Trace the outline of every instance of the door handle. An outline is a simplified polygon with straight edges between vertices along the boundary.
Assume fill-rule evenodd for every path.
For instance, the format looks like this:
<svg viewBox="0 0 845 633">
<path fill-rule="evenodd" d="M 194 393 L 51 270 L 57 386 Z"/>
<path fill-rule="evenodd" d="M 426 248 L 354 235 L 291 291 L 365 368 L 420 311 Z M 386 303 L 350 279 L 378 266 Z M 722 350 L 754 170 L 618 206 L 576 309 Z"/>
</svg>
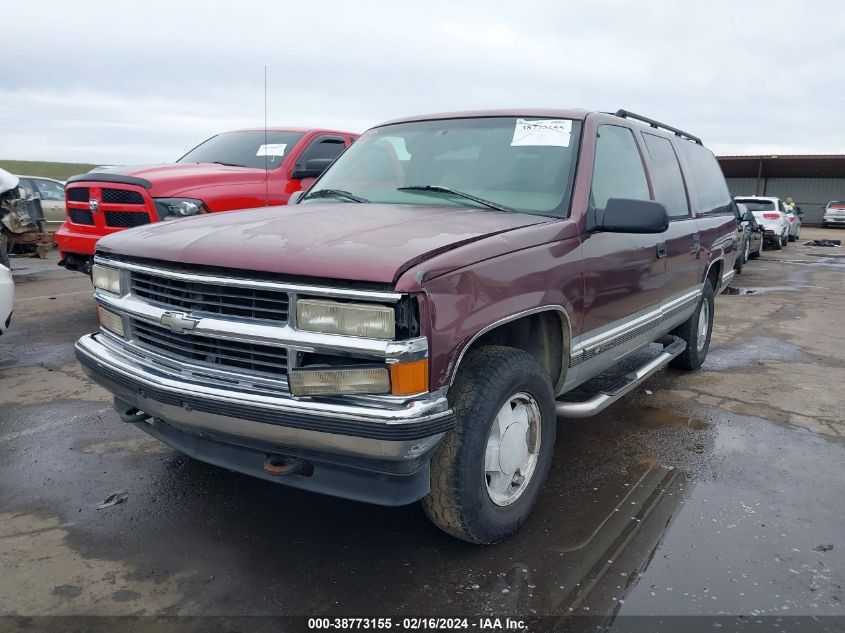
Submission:
<svg viewBox="0 0 845 633">
<path fill-rule="evenodd" d="M 665 242 L 661 242 L 656 245 L 656 253 L 658 259 L 663 258 L 667 256 L 667 251 Z"/>
</svg>

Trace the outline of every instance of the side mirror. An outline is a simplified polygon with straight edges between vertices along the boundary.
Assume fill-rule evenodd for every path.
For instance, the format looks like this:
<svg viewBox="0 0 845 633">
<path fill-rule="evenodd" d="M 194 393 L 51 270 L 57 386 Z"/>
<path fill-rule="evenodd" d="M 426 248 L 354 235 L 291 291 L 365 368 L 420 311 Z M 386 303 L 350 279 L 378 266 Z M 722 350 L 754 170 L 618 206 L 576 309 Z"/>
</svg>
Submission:
<svg viewBox="0 0 845 633">
<path fill-rule="evenodd" d="M 327 158 L 318 158 L 309 160 L 308 160 L 303 167 L 296 167 L 291 175 L 292 180 L 293 179 L 316 178 L 322 174 L 333 161 L 333 159 Z"/>
<path fill-rule="evenodd" d="M 293 193 L 289 198 L 287 203 L 288 205 L 297 204 L 304 196 L 307 190 L 300 190 Z"/>
<path fill-rule="evenodd" d="M 634 233 L 662 233 L 668 229 L 669 219 L 665 206 L 661 203 L 655 201 L 618 198 L 610 198 L 604 210 L 596 209 L 596 229 L 605 232 Z"/>
</svg>

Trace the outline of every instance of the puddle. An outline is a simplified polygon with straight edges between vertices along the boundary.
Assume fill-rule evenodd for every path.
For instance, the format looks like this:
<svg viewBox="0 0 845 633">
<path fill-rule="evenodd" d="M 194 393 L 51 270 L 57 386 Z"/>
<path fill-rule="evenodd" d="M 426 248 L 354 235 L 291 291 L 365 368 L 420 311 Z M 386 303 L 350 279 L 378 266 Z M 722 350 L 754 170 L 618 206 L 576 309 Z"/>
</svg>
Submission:
<svg viewBox="0 0 845 633">
<path fill-rule="evenodd" d="M 757 287 L 742 287 L 730 286 L 723 291 L 723 295 L 741 295 L 764 294 L 787 291 L 797 291 L 802 288 L 791 286 L 779 286 Z"/>
<path fill-rule="evenodd" d="M 760 360 L 786 360 L 798 362 L 809 360 L 808 356 L 800 347 L 780 339 L 767 337 L 759 337 L 749 341 L 729 347 L 711 348 L 703 366 L 704 370 L 722 370 L 741 367 L 747 367 Z"/>
<path fill-rule="evenodd" d="M 710 424 L 697 418 L 693 415 L 676 413 L 670 410 L 654 408 L 647 408 L 642 410 L 642 415 L 639 421 L 639 425 L 644 428 L 668 428 L 673 429 L 686 428 L 696 430 L 703 430 L 709 428 Z"/>
</svg>

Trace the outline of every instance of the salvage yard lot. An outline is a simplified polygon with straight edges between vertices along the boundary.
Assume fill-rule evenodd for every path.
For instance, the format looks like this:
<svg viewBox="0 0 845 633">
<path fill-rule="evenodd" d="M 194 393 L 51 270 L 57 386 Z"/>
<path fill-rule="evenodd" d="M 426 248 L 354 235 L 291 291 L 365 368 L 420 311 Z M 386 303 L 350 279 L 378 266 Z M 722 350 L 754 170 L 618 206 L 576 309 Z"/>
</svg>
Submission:
<svg viewBox="0 0 845 633">
<path fill-rule="evenodd" d="M 841 614 L 845 576 L 841 483 L 845 478 L 845 291 L 844 249 L 808 248 L 798 243 L 750 262 L 733 283 L 736 293 L 719 296 L 711 352 L 700 372 L 661 371 L 640 389 L 595 418 L 561 424 L 552 472 L 537 509 L 520 532 L 494 547 L 475 547 L 452 539 L 422 519 L 419 507 L 381 508 L 304 493 L 192 461 L 117 419 L 106 392 L 88 381 L 73 357 L 72 342 L 98 326 L 88 278 L 37 260 L 15 259 L 17 295 L 12 328 L 0 341 L 0 612 L 24 615 L 99 614 L 383 614 L 386 605 L 399 614 L 460 613 L 589 614 Z M 845 231 L 804 228 L 802 239 L 845 239 Z M 97 510 L 105 498 L 118 491 L 128 494 L 124 503 Z"/>
</svg>

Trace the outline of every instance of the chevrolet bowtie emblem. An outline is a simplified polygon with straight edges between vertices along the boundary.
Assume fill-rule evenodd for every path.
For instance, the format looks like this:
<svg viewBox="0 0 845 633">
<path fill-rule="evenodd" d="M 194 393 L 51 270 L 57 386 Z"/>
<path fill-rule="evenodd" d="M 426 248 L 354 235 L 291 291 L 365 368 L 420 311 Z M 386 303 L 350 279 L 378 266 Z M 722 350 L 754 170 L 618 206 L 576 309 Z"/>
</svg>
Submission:
<svg viewBox="0 0 845 633">
<path fill-rule="evenodd" d="M 199 322 L 199 320 L 188 318 L 184 313 L 167 311 L 160 318 L 160 323 L 176 333 L 183 333 L 194 329 Z"/>
</svg>

